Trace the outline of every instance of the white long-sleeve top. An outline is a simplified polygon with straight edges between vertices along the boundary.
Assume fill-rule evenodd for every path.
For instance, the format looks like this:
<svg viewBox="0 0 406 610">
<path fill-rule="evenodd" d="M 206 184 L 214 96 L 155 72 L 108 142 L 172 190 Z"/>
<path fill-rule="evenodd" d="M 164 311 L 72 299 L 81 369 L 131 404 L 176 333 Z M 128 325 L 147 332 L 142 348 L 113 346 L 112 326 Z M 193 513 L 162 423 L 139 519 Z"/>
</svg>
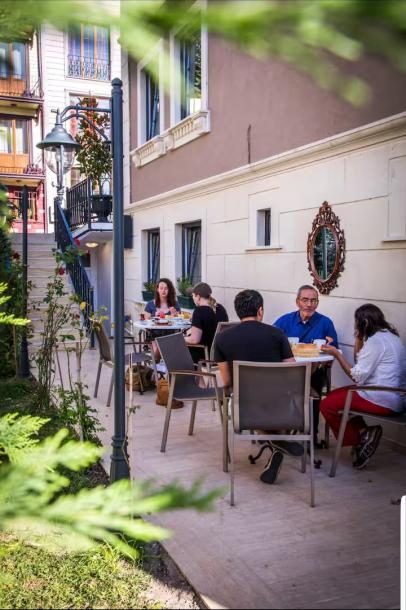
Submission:
<svg viewBox="0 0 406 610">
<path fill-rule="evenodd" d="M 366 340 L 358 354 L 357 361 L 351 370 L 351 376 L 356 383 L 362 385 L 382 385 L 392 387 L 406 387 L 406 350 L 398 336 L 385 330 L 376 333 Z M 393 393 L 360 390 L 359 394 L 364 398 L 378 405 L 386 407 L 396 412 L 401 412 L 405 407 L 405 403 L 401 395 Z"/>
</svg>

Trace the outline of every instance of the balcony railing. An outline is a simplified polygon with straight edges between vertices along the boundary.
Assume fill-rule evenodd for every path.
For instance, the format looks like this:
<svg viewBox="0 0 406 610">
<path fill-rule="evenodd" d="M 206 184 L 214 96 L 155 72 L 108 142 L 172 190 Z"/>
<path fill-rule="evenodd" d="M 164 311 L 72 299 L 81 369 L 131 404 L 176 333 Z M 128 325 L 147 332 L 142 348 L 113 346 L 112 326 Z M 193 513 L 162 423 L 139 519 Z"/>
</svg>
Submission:
<svg viewBox="0 0 406 610">
<path fill-rule="evenodd" d="M 92 193 L 91 179 L 85 179 L 71 188 L 67 188 L 67 216 L 71 230 L 73 230 L 88 225 L 90 231 L 92 223 L 112 223 L 112 199 L 110 195 L 99 195 Z"/>
<path fill-rule="evenodd" d="M 102 80 L 106 81 L 110 80 L 110 61 L 83 57 L 83 56 L 68 55 L 68 76 L 78 78 L 97 80 Z"/>
<path fill-rule="evenodd" d="M 42 93 L 39 79 L 35 84 L 31 85 L 26 78 L 18 78 L 9 77 L 5 78 L 0 78 L 0 96 L 13 97 L 19 97 L 29 99 L 37 99 L 42 98 Z"/>
<path fill-rule="evenodd" d="M 29 164 L 23 167 L 16 165 L 8 164 L 10 165 L 0 165 L 0 174 L 20 174 L 33 176 L 37 175 L 43 177 L 45 173 L 43 167 L 38 164 Z"/>
</svg>

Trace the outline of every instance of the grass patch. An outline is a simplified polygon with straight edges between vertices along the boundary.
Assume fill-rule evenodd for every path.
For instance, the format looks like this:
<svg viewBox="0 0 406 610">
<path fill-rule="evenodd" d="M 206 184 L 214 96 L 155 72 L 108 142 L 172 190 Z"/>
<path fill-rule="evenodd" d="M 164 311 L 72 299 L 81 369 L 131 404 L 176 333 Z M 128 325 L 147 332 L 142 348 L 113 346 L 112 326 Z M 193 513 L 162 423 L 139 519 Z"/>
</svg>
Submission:
<svg viewBox="0 0 406 610">
<path fill-rule="evenodd" d="M 145 595 L 151 579 L 141 568 L 140 564 L 124 561 L 117 552 L 105 546 L 99 546 L 93 550 L 85 553 L 56 556 L 42 549 L 30 547 L 16 540 L 0 539 L 0 608 L 158 608 L 157 604 L 146 601 Z"/>
</svg>

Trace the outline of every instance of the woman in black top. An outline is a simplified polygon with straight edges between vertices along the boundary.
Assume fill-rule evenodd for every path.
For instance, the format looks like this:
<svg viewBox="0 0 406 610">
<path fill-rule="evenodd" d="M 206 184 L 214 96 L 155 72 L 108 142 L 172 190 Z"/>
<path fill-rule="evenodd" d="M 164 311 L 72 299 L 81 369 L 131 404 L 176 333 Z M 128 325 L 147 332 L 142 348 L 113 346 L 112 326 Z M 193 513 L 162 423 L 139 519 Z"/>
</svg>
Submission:
<svg viewBox="0 0 406 610">
<path fill-rule="evenodd" d="M 210 350 L 214 337 L 218 322 L 228 322 L 228 316 L 225 308 L 211 297 L 212 292 L 211 288 L 207 283 L 201 282 L 192 288 L 192 294 L 196 307 L 192 316 L 190 334 L 185 338 L 187 345 L 192 346 L 197 344 L 206 345 Z M 192 359 L 196 362 L 205 358 L 204 348 L 196 348 L 191 349 Z"/>
</svg>

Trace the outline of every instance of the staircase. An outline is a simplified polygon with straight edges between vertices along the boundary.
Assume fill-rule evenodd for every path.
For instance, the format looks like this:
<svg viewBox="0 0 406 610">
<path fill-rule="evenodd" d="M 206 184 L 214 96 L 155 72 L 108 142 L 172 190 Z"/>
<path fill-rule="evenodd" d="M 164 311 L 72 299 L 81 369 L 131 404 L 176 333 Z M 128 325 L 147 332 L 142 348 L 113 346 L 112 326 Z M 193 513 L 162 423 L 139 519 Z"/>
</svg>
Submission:
<svg viewBox="0 0 406 610">
<path fill-rule="evenodd" d="M 47 305 L 43 302 L 47 289 L 47 285 L 53 276 L 56 262 L 52 251 L 57 249 L 54 234 L 28 234 L 28 280 L 33 283 L 33 287 L 28 296 L 28 311 L 27 315 L 32 323 L 31 328 L 33 333 L 29 340 L 29 348 L 30 352 L 35 352 L 42 343 L 41 333 L 43 330 L 43 324 L 44 316 L 47 310 Z M 60 277 L 64 283 L 66 294 L 57 301 L 61 304 L 66 304 L 71 302 L 69 297 L 73 292 L 68 275 L 66 274 Z M 22 256 L 22 234 L 14 234 L 12 237 L 12 248 Z M 61 330 L 61 334 L 70 334 L 76 337 L 78 333 L 77 329 L 67 327 Z M 72 309 L 75 313 L 80 311 L 77 304 L 73 304 Z"/>
</svg>

